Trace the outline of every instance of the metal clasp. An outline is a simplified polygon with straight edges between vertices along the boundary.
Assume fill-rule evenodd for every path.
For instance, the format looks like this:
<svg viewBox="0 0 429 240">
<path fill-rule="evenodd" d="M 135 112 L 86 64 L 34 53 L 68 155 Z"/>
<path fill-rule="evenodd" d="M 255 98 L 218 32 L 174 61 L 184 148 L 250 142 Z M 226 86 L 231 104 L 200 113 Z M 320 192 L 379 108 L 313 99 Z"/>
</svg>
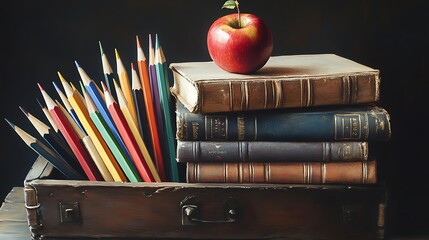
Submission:
<svg viewBox="0 0 429 240">
<path fill-rule="evenodd" d="M 232 223 L 237 221 L 238 211 L 237 209 L 238 205 L 236 200 L 229 198 L 223 202 L 223 210 L 225 218 L 224 219 L 210 220 L 201 219 L 199 215 L 200 211 L 200 206 L 199 208 L 200 202 L 196 198 L 192 197 L 186 197 L 181 203 L 182 225 L 196 225 L 199 223 Z"/>
</svg>

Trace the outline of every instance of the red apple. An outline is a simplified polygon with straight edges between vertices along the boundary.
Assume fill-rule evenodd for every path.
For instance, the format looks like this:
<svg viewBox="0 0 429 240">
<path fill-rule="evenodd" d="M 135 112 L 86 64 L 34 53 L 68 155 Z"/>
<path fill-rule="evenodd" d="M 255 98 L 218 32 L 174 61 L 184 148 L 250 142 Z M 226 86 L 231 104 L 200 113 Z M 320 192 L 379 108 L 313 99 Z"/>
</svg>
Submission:
<svg viewBox="0 0 429 240">
<path fill-rule="evenodd" d="M 236 73 L 252 73 L 263 67 L 270 57 L 272 52 L 273 44 L 271 31 L 263 21 L 258 17 L 252 14 L 246 14 L 240 13 L 241 23 L 238 22 L 238 14 L 230 14 L 219 18 L 212 24 L 208 32 L 207 39 L 207 44 L 209 53 L 212 59 L 218 66 L 226 71 Z"/>
</svg>

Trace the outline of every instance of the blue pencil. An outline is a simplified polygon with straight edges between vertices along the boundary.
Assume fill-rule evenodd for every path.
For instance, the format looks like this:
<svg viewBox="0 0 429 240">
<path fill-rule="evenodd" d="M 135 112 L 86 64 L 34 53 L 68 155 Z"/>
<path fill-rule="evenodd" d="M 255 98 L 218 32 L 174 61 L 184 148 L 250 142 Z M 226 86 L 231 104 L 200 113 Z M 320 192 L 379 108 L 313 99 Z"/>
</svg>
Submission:
<svg viewBox="0 0 429 240">
<path fill-rule="evenodd" d="M 86 91 L 89 95 L 96 106 L 99 112 L 102 116 L 114 136 L 120 145 L 123 151 L 125 152 L 129 162 L 135 168 L 134 162 L 132 160 L 131 156 L 126 147 L 115 125 L 111 116 L 108 111 L 106 104 L 97 87 L 94 82 L 79 65 L 75 60 L 76 66 L 80 75 L 82 82 L 85 87 Z"/>
</svg>

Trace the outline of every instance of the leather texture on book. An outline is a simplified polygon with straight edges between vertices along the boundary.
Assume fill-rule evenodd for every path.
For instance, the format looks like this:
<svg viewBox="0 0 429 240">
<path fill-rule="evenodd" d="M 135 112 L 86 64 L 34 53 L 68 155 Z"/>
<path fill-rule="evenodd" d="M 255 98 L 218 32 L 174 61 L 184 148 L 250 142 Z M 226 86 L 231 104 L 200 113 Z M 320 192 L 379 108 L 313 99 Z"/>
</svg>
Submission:
<svg viewBox="0 0 429 240">
<path fill-rule="evenodd" d="M 276 162 L 328 162 L 341 161 L 345 162 L 350 161 L 364 161 L 368 160 L 368 142 L 345 141 L 339 142 L 282 142 L 260 141 L 183 141 L 177 140 L 177 161 L 180 162 Z"/>
<path fill-rule="evenodd" d="M 334 106 L 327 107 L 291 109 L 267 110 L 240 112 L 209 113 L 203 114 L 191 113 L 179 102 L 177 102 L 176 113 L 176 126 L 177 124 L 176 136 L 178 140 L 201 141 L 318 141 L 385 141 L 390 138 L 391 132 L 390 115 L 384 108 L 374 105 Z"/>
<path fill-rule="evenodd" d="M 351 162 L 341 162 L 319 163 L 314 162 L 296 163 L 275 163 L 271 162 L 257 163 L 187 163 L 187 170 L 186 175 L 188 183 L 277 183 L 300 184 L 373 184 L 377 183 L 376 160 L 371 161 Z"/>
<path fill-rule="evenodd" d="M 308 55 L 296 55 L 272 56 L 268 61 L 265 66 L 254 74 L 236 74 L 227 72 L 221 69 L 213 62 L 186 62 L 169 64 L 173 74 L 174 84 L 170 91 L 192 112 L 218 112 L 241 111 L 281 108 L 302 107 L 329 105 L 345 105 L 375 102 L 379 100 L 379 91 L 380 83 L 379 70 L 372 68 L 334 54 L 312 54 Z"/>
</svg>

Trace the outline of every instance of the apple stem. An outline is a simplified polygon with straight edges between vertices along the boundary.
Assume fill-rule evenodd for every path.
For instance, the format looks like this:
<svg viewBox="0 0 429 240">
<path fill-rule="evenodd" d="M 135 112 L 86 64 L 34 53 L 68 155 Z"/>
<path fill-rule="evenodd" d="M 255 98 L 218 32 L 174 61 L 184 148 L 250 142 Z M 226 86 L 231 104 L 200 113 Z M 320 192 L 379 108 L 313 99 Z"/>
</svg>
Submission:
<svg viewBox="0 0 429 240">
<path fill-rule="evenodd" d="M 238 0 L 235 0 L 235 4 L 237 9 L 238 25 L 239 28 L 241 28 L 241 22 L 240 13 Z"/>
<path fill-rule="evenodd" d="M 227 0 L 222 7 L 223 8 L 232 9 L 237 8 L 237 22 L 238 20 L 237 27 L 240 28 L 241 28 L 241 19 L 240 15 L 239 4 L 238 0 Z"/>
</svg>

